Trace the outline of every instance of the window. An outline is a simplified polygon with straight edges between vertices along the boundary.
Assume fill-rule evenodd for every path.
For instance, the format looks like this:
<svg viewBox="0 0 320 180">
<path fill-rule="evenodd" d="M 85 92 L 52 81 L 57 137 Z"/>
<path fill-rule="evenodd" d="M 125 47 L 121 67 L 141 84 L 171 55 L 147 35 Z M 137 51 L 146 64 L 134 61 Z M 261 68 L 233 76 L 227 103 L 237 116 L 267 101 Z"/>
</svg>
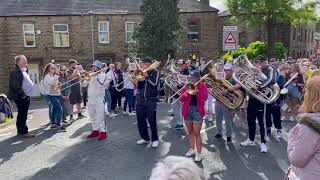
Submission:
<svg viewBox="0 0 320 180">
<path fill-rule="evenodd" d="M 132 22 L 126 22 L 126 41 L 127 43 L 134 42 L 135 42 L 133 38 L 134 32 L 134 30 L 136 23 Z"/>
<path fill-rule="evenodd" d="M 293 31 L 293 40 L 297 39 L 296 38 L 296 28 L 294 28 Z"/>
<path fill-rule="evenodd" d="M 53 33 L 54 47 L 69 47 L 69 32 L 68 25 L 66 24 L 54 24 L 53 27 Z"/>
<path fill-rule="evenodd" d="M 195 24 L 191 23 L 193 24 L 189 24 L 187 28 L 187 36 L 188 40 L 193 41 L 198 41 L 200 38 L 200 25 Z"/>
<path fill-rule="evenodd" d="M 35 47 L 35 37 L 34 24 L 23 24 L 24 41 L 24 47 Z"/>
<path fill-rule="evenodd" d="M 99 43 L 110 43 L 109 32 L 109 22 L 107 21 L 99 21 L 98 24 L 99 28 L 98 26 L 99 30 Z"/>
</svg>

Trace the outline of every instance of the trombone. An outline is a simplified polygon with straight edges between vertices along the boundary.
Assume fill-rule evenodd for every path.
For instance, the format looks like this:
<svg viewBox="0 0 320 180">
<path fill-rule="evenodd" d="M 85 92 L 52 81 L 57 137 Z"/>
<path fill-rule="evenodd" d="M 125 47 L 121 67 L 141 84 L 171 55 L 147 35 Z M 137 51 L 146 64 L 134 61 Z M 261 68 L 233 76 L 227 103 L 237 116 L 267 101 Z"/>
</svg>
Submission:
<svg viewBox="0 0 320 180">
<path fill-rule="evenodd" d="M 133 81 L 131 82 L 136 83 L 137 81 L 135 78 L 133 73 L 128 73 L 128 78 L 126 79 L 122 82 L 118 84 L 115 88 L 116 90 L 120 92 L 121 91 L 125 89 L 129 84 L 126 85 L 121 88 L 119 87 L 123 84 L 125 84 L 125 82 L 129 81 Z"/>
<path fill-rule="evenodd" d="M 198 91 L 197 85 L 202 81 L 208 77 L 209 75 L 210 74 L 205 74 L 207 75 L 202 76 L 199 81 L 198 80 L 195 84 L 193 83 L 189 83 L 184 86 L 180 89 L 172 96 L 168 99 L 171 99 L 176 95 L 184 88 L 186 88 L 186 91 L 182 94 L 181 94 L 179 98 L 178 98 L 170 104 L 172 105 L 177 102 L 177 101 L 181 99 L 181 97 L 187 94 L 191 95 L 195 95 Z"/>
<path fill-rule="evenodd" d="M 134 73 L 134 78 L 138 81 L 143 81 L 145 80 L 145 76 L 144 74 L 149 71 L 153 69 L 157 69 L 160 66 L 161 62 L 157 61 L 155 61 L 151 64 L 149 68 L 142 70 L 141 66 L 140 65 L 136 60 L 135 62 L 138 68 Z"/>
<path fill-rule="evenodd" d="M 62 91 L 71 87 L 81 82 L 79 81 L 77 81 L 69 85 L 66 84 L 71 83 L 69 82 L 73 81 L 80 77 L 86 80 L 90 80 L 91 77 L 96 75 L 102 72 L 103 72 L 107 71 L 109 67 L 108 68 L 107 66 L 102 69 L 98 71 L 94 72 L 85 72 L 81 74 L 80 73 L 76 76 L 78 77 L 73 78 L 68 81 L 67 81 L 64 83 L 60 83 L 56 88 L 56 90 Z M 62 88 L 60 87 L 64 86 L 67 85 L 67 86 Z"/>
</svg>

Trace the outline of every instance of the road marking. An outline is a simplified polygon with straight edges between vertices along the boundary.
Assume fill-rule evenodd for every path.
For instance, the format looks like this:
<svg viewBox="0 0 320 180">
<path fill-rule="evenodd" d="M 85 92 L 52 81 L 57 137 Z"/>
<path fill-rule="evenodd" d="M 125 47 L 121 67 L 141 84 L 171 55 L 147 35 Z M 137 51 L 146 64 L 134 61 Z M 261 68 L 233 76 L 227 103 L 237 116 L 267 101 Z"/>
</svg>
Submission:
<svg viewBox="0 0 320 180">
<path fill-rule="evenodd" d="M 14 133 L 7 133 L 5 134 L 0 134 L 0 137 L 9 136 L 7 135 L 12 135 Z"/>
</svg>

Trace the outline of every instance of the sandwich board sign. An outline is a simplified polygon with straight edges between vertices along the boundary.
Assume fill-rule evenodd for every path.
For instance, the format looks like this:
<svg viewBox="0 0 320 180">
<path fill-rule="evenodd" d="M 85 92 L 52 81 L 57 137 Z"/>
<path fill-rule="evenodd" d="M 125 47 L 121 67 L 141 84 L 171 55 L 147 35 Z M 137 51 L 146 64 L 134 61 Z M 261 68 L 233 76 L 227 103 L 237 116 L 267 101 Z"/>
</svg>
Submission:
<svg viewBox="0 0 320 180">
<path fill-rule="evenodd" d="M 223 51 L 228 51 L 235 50 L 237 49 L 238 39 L 239 39 L 238 37 L 237 26 L 224 26 L 223 29 Z"/>
</svg>

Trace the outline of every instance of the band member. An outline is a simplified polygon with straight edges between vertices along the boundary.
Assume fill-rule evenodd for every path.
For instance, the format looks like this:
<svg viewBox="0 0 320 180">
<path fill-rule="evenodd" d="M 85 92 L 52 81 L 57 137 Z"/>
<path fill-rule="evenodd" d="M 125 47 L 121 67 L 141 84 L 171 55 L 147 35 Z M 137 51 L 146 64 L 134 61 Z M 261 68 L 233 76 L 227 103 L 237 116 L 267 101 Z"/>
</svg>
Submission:
<svg viewBox="0 0 320 180">
<path fill-rule="evenodd" d="M 182 102 L 180 101 L 176 101 L 172 106 L 174 118 L 175 119 L 177 124 L 176 125 L 174 128 L 177 130 L 179 130 L 183 129 L 183 118 L 181 113 L 182 111 Z M 183 59 L 179 59 L 177 63 L 179 67 L 179 72 L 180 74 L 188 76 L 189 74 L 189 70 L 186 63 Z M 184 84 L 181 84 L 176 88 L 180 89 L 182 88 Z M 173 98 L 175 99 L 179 98 L 179 95 L 177 95 Z"/>
<path fill-rule="evenodd" d="M 89 135 L 86 137 L 91 138 L 97 137 L 99 136 L 98 140 L 100 141 L 106 139 L 108 135 L 107 134 L 107 129 L 105 117 L 105 106 L 104 102 L 105 90 L 109 83 L 107 76 L 104 72 L 101 72 L 96 75 L 90 79 L 88 89 L 88 109 L 90 118 L 92 122 L 92 129 L 93 129 Z M 102 69 L 102 63 L 99 61 L 95 61 L 92 66 L 92 72 L 96 72 Z"/>
<path fill-rule="evenodd" d="M 153 68 L 144 74 L 145 80 L 138 81 L 138 91 L 136 97 L 136 112 L 139 132 L 141 139 L 137 141 L 138 145 L 146 144 L 150 141 L 147 124 L 147 118 L 150 125 L 151 131 L 152 148 L 158 147 L 159 143 L 157 128 L 156 116 L 157 100 L 157 87 L 159 79 L 159 71 Z M 142 62 L 142 70 L 148 69 L 152 62 L 150 58 L 145 58 Z"/>
<path fill-rule="evenodd" d="M 69 98 L 71 106 L 71 110 L 73 111 L 73 107 L 76 106 L 76 108 L 78 115 L 78 119 L 80 119 L 86 117 L 82 115 L 81 110 L 81 106 L 80 106 L 82 98 L 81 96 L 80 79 L 80 73 L 78 69 L 77 68 L 77 64 L 78 64 L 76 60 L 71 59 L 70 61 L 69 59 L 69 69 L 67 72 L 68 77 L 69 75 L 69 80 L 73 80 L 69 83 L 72 84 L 71 89 L 71 93 Z M 73 117 L 72 113 L 70 116 L 70 119 L 74 118 Z"/>
<path fill-rule="evenodd" d="M 232 142 L 232 119 L 233 115 L 232 110 L 228 108 L 218 100 L 216 100 L 215 105 L 216 124 L 217 128 L 217 133 L 215 136 L 215 138 L 222 138 L 222 122 L 224 118 L 226 129 L 227 142 Z M 226 80 L 230 82 L 232 85 L 236 85 L 237 83 L 233 80 L 232 75 L 233 72 L 231 63 L 226 63 L 224 66 L 224 70 L 226 74 Z M 228 95 L 229 91 L 228 89 L 223 92 L 223 95 Z M 236 90 L 235 88 L 233 91 Z"/>
<path fill-rule="evenodd" d="M 184 118 L 186 126 L 188 130 L 188 136 L 190 147 L 189 151 L 185 155 L 189 157 L 195 154 L 195 159 L 193 160 L 197 162 L 202 160 L 201 154 L 202 146 L 202 140 L 200 134 L 201 129 L 203 121 L 203 118 L 205 114 L 204 102 L 208 99 L 208 90 L 204 83 L 201 82 L 197 84 L 197 91 L 195 95 L 190 95 L 186 92 L 186 88 L 183 88 L 181 91 L 182 96 L 180 100 L 183 102 L 182 115 Z M 190 71 L 190 82 L 195 85 L 201 78 L 199 71 Z"/>
<path fill-rule="evenodd" d="M 249 96 L 247 115 L 248 126 L 249 134 L 249 138 L 245 141 L 240 143 L 241 146 L 253 146 L 255 145 L 254 138 L 255 140 L 256 123 L 256 119 L 258 119 L 258 121 L 260 129 L 261 142 L 260 146 L 262 154 L 267 152 L 267 148 L 265 136 L 264 112 L 265 106 L 264 104 L 255 98 L 251 96 Z M 275 83 L 275 76 L 273 68 L 267 66 L 266 62 L 266 58 L 263 56 L 259 55 L 254 59 L 254 63 L 256 67 L 260 69 L 262 73 L 266 75 L 267 79 L 258 87 L 253 88 L 252 91 L 260 91 L 269 86 Z"/>
<path fill-rule="evenodd" d="M 28 111 L 30 103 L 30 97 L 32 94 L 34 85 L 29 75 L 28 76 L 28 71 L 27 67 L 28 63 L 27 59 L 24 55 L 20 55 L 15 57 L 15 61 L 16 65 L 14 69 L 10 72 L 9 87 L 9 99 L 13 99 L 14 100 L 16 104 L 18 109 L 18 113 L 16 123 L 17 131 L 18 135 L 20 135 L 24 138 L 30 138 L 34 137 L 34 135 L 28 132 L 28 128 L 26 123 L 28 114 Z"/>
</svg>

